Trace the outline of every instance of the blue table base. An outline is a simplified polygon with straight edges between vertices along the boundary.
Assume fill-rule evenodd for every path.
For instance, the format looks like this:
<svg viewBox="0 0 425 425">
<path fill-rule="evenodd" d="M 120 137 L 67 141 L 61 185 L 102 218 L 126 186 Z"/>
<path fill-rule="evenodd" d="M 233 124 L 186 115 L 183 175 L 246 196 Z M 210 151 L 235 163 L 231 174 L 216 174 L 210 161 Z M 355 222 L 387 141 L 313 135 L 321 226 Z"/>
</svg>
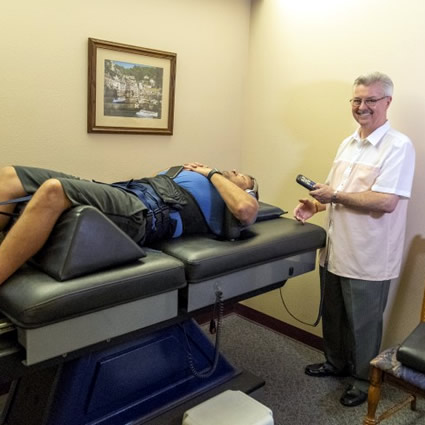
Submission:
<svg viewBox="0 0 425 425">
<path fill-rule="evenodd" d="M 141 423 L 170 409 L 231 379 L 239 373 L 221 354 L 215 370 L 208 378 L 196 377 L 189 366 L 188 353 L 191 353 L 193 366 L 198 371 L 207 375 L 213 362 L 214 354 L 214 347 L 208 338 L 194 321 L 190 320 L 162 330 L 154 332 L 139 339 L 64 363 L 59 367 L 40 371 L 22 378 L 11 393 L 5 416 L 7 425 L 24 424 L 67 425 L 107 425 L 126 424 L 136 421 Z"/>
</svg>

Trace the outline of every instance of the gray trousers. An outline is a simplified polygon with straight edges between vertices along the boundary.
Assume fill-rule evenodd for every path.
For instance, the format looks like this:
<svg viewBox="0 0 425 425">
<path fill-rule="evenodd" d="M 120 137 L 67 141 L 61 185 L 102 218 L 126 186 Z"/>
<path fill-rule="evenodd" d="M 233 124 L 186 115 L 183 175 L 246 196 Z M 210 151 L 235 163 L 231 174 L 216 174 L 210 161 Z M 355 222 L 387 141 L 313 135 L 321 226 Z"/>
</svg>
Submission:
<svg viewBox="0 0 425 425">
<path fill-rule="evenodd" d="M 332 274 L 321 266 L 320 273 L 321 286 L 324 290 L 322 324 L 323 328 L 324 348 L 326 360 L 338 369 L 347 369 L 355 379 L 355 385 L 363 391 L 367 391 L 369 384 L 368 380 L 369 376 L 370 361 L 379 353 L 382 338 L 383 320 L 383 315 L 387 302 L 390 285 L 390 280 L 380 281 L 369 281 L 342 277 Z"/>
</svg>

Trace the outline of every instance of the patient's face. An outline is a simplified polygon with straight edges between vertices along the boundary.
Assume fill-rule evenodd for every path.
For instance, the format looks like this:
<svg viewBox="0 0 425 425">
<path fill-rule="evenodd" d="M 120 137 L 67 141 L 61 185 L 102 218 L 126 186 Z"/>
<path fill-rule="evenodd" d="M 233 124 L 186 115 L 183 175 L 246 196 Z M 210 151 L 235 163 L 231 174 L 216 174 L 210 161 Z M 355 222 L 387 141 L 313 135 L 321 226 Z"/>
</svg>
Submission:
<svg viewBox="0 0 425 425">
<path fill-rule="evenodd" d="M 245 174 L 240 173 L 235 170 L 231 170 L 233 171 L 224 171 L 222 172 L 224 176 L 235 184 L 239 187 L 244 190 L 251 189 L 253 184 L 251 177 Z"/>
</svg>

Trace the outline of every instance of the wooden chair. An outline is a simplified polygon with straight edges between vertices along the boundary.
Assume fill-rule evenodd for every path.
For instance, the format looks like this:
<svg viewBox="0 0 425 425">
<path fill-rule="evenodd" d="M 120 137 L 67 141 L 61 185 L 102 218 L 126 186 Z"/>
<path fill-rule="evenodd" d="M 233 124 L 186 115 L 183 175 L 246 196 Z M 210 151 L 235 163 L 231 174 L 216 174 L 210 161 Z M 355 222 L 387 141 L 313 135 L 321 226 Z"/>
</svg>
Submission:
<svg viewBox="0 0 425 425">
<path fill-rule="evenodd" d="M 402 344 L 385 350 L 374 359 L 371 362 L 370 384 L 368 394 L 368 409 L 367 414 L 364 418 L 363 425 L 375 425 L 390 417 L 404 407 L 410 404 L 411 410 L 416 410 L 416 396 L 425 396 L 425 292 L 424 294 L 420 323 Z M 407 398 L 389 408 L 376 419 L 376 412 L 381 393 L 381 384 L 385 380 L 403 389 L 407 392 Z"/>
</svg>

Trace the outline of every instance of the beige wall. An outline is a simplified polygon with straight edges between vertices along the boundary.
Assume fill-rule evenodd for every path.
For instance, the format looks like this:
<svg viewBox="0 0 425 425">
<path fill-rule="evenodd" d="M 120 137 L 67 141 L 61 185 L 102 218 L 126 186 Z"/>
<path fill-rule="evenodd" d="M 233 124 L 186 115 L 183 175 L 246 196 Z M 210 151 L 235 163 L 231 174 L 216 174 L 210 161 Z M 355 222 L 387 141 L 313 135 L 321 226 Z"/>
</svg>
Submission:
<svg viewBox="0 0 425 425">
<path fill-rule="evenodd" d="M 423 80 L 425 73 L 425 26 L 425 3 L 421 0 L 411 0 L 403 5 L 397 0 L 316 1 L 312 0 L 254 0 L 252 4 L 249 76 L 249 100 L 247 104 L 243 164 L 261 177 L 263 199 L 277 204 L 290 211 L 290 215 L 299 198 L 306 195 L 306 190 L 294 183 L 295 176 L 300 172 L 317 181 L 325 179 L 339 142 L 356 128 L 349 106 L 352 80 L 360 74 L 378 70 L 389 74 L 395 82 L 395 92 L 389 116 L 392 126 L 409 135 L 415 144 L 417 155 L 417 169 L 410 208 L 402 280 L 393 282 L 391 296 L 387 311 L 387 328 L 385 344 L 401 340 L 418 322 L 425 277 L 425 227 L 423 218 L 425 209 L 422 183 L 425 177 L 424 149 L 425 121 L 425 92 Z M 288 281 L 282 292 L 288 307 L 303 321 L 313 322 L 317 313 L 319 299 L 317 271 Z M 250 306 L 315 334 L 321 335 L 321 329 L 298 324 L 283 309 L 278 292 L 274 291 L 249 302 Z M 320 224 L 323 217 L 315 217 L 313 222 Z"/>
<path fill-rule="evenodd" d="M 125 0 L 121 2 L 106 0 L 75 0 L 71 2 L 47 0 L 4 2 L 0 16 L 1 87 L 0 92 L 0 165 L 19 163 L 62 169 L 84 176 L 100 178 L 107 181 L 150 174 L 167 166 L 191 160 L 205 161 L 223 169 L 240 166 L 241 156 L 242 109 L 248 54 L 250 0 L 204 0 Z M 173 136 L 137 135 L 88 134 L 86 130 L 87 108 L 87 41 L 89 37 L 177 53 L 176 92 L 174 131 Z"/>
<path fill-rule="evenodd" d="M 423 190 L 419 184 L 424 180 L 425 91 L 423 81 L 425 62 L 425 3 L 421 0 L 411 0 L 404 6 L 397 0 L 321 0 L 253 0 L 251 10 L 249 0 L 125 0 L 121 2 L 102 0 L 64 2 L 49 0 L 4 2 L 0 16 L 1 85 L 0 96 L 0 166 L 14 162 L 56 168 L 107 181 L 149 174 L 172 163 L 180 163 L 190 159 L 203 161 L 222 168 L 243 166 L 259 177 L 263 199 L 291 211 L 305 191 L 293 181 L 299 172 L 319 181 L 324 181 L 339 141 L 355 129 L 348 102 L 353 79 L 360 73 L 377 70 L 388 73 L 394 80 L 396 88 L 390 116 L 393 126 L 411 136 L 417 151 L 417 169 L 410 210 L 402 278 L 393 285 L 387 315 L 386 343 L 401 339 L 417 323 L 425 277 L 425 250 Z M 177 53 L 175 129 L 173 136 L 90 134 L 86 132 L 87 37 L 113 41 Z M 319 300 L 317 272 L 313 272 L 289 281 L 283 292 L 288 305 L 296 315 L 307 321 L 314 321 Z M 247 303 L 257 309 L 319 335 L 320 329 L 297 324 L 283 309 L 278 292 L 274 291 Z M 321 217 L 312 220 L 321 225 Z"/>
</svg>

